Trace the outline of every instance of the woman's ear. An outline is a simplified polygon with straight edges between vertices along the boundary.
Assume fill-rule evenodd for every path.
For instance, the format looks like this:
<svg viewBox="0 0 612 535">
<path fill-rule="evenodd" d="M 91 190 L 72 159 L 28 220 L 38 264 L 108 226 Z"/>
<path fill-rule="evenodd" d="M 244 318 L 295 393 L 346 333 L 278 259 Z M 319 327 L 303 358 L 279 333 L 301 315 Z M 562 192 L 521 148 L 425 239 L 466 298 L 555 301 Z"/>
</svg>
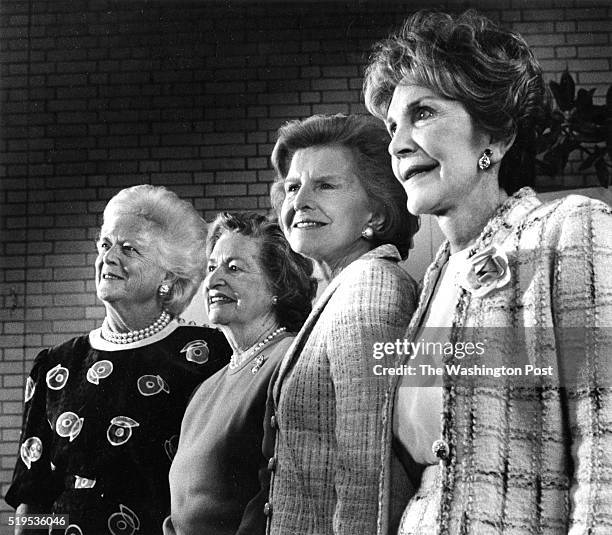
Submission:
<svg viewBox="0 0 612 535">
<path fill-rule="evenodd" d="M 489 147 L 492 152 L 491 160 L 493 164 L 500 163 L 503 158 L 508 151 L 512 146 L 516 138 L 516 132 L 513 132 L 510 136 L 500 139 L 495 140 L 493 139 L 490 140 Z"/>
<path fill-rule="evenodd" d="M 373 212 L 373 213 L 368 222 L 368 225 L 373 228 L 377 232 L 383 231 L 385 221 L 384 217 L 379 211 Z"/>
</svg>

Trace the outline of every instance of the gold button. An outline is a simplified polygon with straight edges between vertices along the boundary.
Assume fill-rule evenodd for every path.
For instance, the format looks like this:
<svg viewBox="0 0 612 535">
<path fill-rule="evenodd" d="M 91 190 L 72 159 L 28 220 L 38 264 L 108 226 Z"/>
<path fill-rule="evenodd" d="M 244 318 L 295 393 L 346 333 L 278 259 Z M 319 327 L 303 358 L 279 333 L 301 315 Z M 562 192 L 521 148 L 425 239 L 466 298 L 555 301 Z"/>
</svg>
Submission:
<svg viewBox="0 0 612 535">
<path fill-rule="evenodd" d="M 432 451 L 435 456 L 439 459 L 444 460 L 448 458 L 450 451 L 449 444 L 445 441 L 441 439 L 435 441 L 432 445 Z"/>
</svg>

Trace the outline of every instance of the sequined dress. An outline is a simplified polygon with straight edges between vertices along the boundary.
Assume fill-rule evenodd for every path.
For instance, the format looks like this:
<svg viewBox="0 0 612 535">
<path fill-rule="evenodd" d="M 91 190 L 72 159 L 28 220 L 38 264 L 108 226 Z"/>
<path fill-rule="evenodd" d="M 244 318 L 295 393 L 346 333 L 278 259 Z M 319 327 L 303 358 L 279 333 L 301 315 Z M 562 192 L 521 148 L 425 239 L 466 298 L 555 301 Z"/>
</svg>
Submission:
<svg viewBox="0 0 612 535">
<path fill-rule="evenodd" d="M 178 443 L 181 420 L 191 394 L 197 385 L 225 365 L 229 361 L 230 348 L 219 331 L 203 327 L 182 326 L 173 321 L 153 337 L 123 345 L 106 342 L 97 330 L 39 353 L 26 383 L 24 418 L 18 458 L 12 482 L 5 499 L 13 508 L 22 503 L 41 505 L 45 510 L 69 515 L 71 534 L 124 534 L 137 533 L 151 535 L 161 532 L 162 521 L 169 511 L 168 471 Z"/>
</svg>

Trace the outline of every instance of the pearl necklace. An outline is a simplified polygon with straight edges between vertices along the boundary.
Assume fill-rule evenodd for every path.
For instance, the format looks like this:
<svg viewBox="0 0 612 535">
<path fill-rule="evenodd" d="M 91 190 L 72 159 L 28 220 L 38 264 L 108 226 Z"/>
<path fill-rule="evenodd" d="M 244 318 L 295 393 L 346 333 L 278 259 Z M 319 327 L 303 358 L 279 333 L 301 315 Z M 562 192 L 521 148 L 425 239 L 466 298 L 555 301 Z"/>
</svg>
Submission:
<svg viewBox="0 0 612 535">
<path fill-rule="evenodd" d="M 127 344 L 150 337 L 159 332 L 169 324 L 172 319 L 172 316 L 164 310 L 156 321 L 152 324 L 143 329 L 121 333 L 116 332 L 110 329 L 106 317 L 101 328 L 101 334 L 102 338 L 112 343 L 119 344 Z"/>
<path fill-rule="evenodd" d="M 239 354 L 234 353 L 231 357 L 229 367 L 232 370 L 237 368 L 247 361 L 280 334 L 286 331 L 286 327 L 279 327 L 261 341 L 245 351 Z"/>
</svg>

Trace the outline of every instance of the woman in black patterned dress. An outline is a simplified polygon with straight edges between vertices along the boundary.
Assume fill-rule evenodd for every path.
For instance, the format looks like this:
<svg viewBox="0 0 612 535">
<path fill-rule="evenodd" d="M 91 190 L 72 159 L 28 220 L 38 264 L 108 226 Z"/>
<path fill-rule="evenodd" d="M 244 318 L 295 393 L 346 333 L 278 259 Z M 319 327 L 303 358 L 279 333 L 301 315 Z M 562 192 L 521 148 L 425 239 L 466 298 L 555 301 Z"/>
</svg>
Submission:
<svg viewBox="0 0 612 535">
<path fill-rule="evenodd" d="M 178 439 L 181 419 L 191 393 L 197 385 L 229 361 L 229 347 L 223 335 L 213 329 L 182 325 L 178 315 L 186 308 L 204 276 L 206 225 L 192 206 L 165 188 L 144 185 L 122 190 L 106 205 L 95 264 L 97 295 L 107 310 L 102 327 L 55 347 L 43 350 L 36 358 L 26 384 L 24 420 L 15 474 L 5 500 L 20 513 L 53 513 L 69 515 L 69 522 L 60 532 L 71 535 L 140 533 L 150 535 L 161 532 L 161 524 L 169 509 L 168 471 Z"/>
</svg>

